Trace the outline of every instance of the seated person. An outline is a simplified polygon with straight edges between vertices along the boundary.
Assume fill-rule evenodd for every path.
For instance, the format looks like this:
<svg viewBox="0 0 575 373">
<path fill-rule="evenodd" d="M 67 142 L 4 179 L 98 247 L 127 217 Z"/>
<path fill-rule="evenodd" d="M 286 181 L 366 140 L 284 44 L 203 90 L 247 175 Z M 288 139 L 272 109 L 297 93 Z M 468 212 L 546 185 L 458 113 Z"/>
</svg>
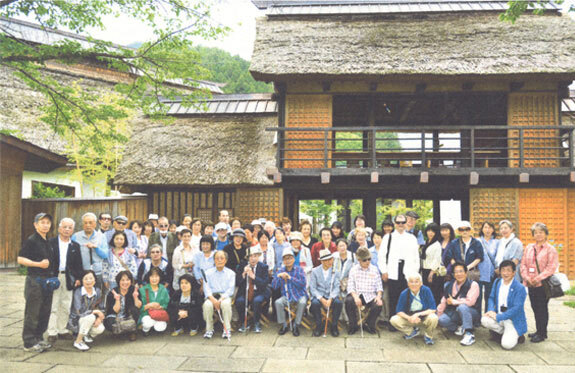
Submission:
<svg viewBox="0 0 575 373">
<path fill-rule="evenodd" d="M 105 329 L 103 324 L 104 314 L 100 308 L 102 305 L 102 295 L 101 290 L 95 287 L 96 281 L 96 274 L 91 270 L 86 270 L 81 280 L 82 286 L 74 290 L 69 319 L 67 326 L 68 330 L 77 335 L 76 339 L 74 342 L 74 347 L 81 351 L 90 350 L 88 344 L 93 342 L 93 338 L 103 333 Z"/>
<path fill-rule="evenodd" d="M 467 278 L 467 266 L 461 262 L 456 262 L 453 266 L 453 273 L 454 279 L 446 284 L 444 288 L 444 293 L 440 304 L 437 309 L 439 318 L 439 325 L 460 336 L 464 335 L 460 342 L 460 344 L 467 346 L 471 345 L 476 341 L 473 333 L 474 326 L 479 324 L 481 312 L 481 304 L 479 300 L 480 291 L 478 283 Z"/>
<path fill-rule="evenodd" d="M 137 279 L 138 284 L 141 286 L 148 284 L 149 280 L 149 273 L 151 268 L 159 268 L 161 277 L 160 282 L 166 289 L 170 290 L 173 279 L 173 267 L 169 263 L 162 255 L 162 247 L 157 244 L 153 244 L 149 249 L 150 258 L 144 259 L 138 268 Z"/>
<path fill-rule="evenodd" d="M 247 322 L 246 296 L 248 300 L 248 306 L 251 302 L 253 306 L 254 319 L 253 322 L 254 332 L 261 333 L 260 319 L 262 310 L 262 304 L 271 297 L 271 292 L 268 286 L 269 281 L 268 266 L 264 263 L 260 261 L 262 251 L 259 245 L 248 248 L 248 261 L 242 261 L 239 266 L 236 277 L 236 282 L 238 285 L 238 291 L 235 303 L 238 314 L 243 325 L 237 330 L 240 332 L 246 332 L 248 327 Z"/>
<path fill-rule="evenodd" d="M 348 294 L 345 300 L 346 311 L 349 319 L 349 325 L 348 334 L 353 335 L 359 330 L 358 323 L 358 313 L 362 307 L 369 307 L 369 312 L 366 322 L 362 327 L 371 334 L 376 334 L 376 322 L 377 318 L 381 312 L 383 304 L 383 289 L 379 269 L 371 263 L 371 253 L 366 247 L 359 247 L 356 254 L 359 264 L 354 265 L 350 271 L 347 285 Z"/>
<path fill-rule="evenodd" d="M 424 328 L 424 342 L 428 345 L 434 345 L 433 334 L 438 322 L 438 318 L 436 314 L 436 306 L 433 295 L 429 287 L 423 285 L 421 275 L 417 273 L 407 275 L 408 289 L 403 290 L 399 298 L 396 310 L 396 314 L 390 319 L 390 323 L 397 329 L 403 332 L 406 340 L 412 339 L 420 334 L 420 328 Z"/>
<path fill-rule="evenodd" d="M 525 340 L 524 334 L 527 330 L 527 324 L 524 309 L 524 305 L 526 297 L 526 288 L 515 278 L 516 268 L 516 264 L 511 260 L 505 260 L 500 264 L 499 271 L 501 277 L 495 280 L 488 302 L 488 310 L 481 320 L 482 325 L 489 330 L 494 340 L 500 340 L 502 348 L 509 350 L 513 348 L 519 343 L 523 343 Z"/>
<path fill-rule="evenodd" d="M 334 270 L 333 265 L 334 260 L 331 252 L 327 249 L 322 249 L 319 254 L 319 259 L 321 262 L 321 266 L 314 268 L 311 275 L 310 287 L 310 291 L 312 299 L 311 304 L 310 311 L 314 317 L 316 325 L 313 336 L 317 337 L 327 330 L 327 320 L 324 325 L 322 321 L 322 315 L 321 311 L 322 307 L 327 310 L 327 319 L 329 318 L 329 311 L 332 310 L 332 321 L 330 329 L 330 333 L 335 337 L 339 336 L 338 323 L 342 310 L 343 304 L 339 297 L 340 291 L 340 272 Z"/>
<path fill-rule="evenodd" d="M 157 332 L 161 333 L 166 330 L 169 319 L 167 312 L 167 308 L 170 299 L 168 291 L 163 284 L 160 283 L 162 271 L 157 267 L 152 267 L 148 273 L 149 283 L 139 289 L 142 306 L 140 312 L 140 319 L 139 321 L 142 325 L 142 330 L 146 336 L 152 328 Z M 149 312 L 153 310 L 152 314 Z"/>
<path fill-rule="evenodd" d="M 203 338 L 209 339 L 213 337 L 214 329 L 213 314 L 214 316 L 214 308 L 223 324 L 223 331 L 222 338 L 231 338 L 232 299 L 235 288 L 235 273 L 230 269 L 225 266 L 228 260 L 228 254 L 222 250 L 215 252 L 214 257 L 215 266 L 202 273 L 204 282 L 203 287 L 204 295 L 205 299 L 203 305 L 203 314 L 206 325 L 206 330 Z"/>
<path fill-rule="evenodd" d="M 136 340 L 136 332 L 137 324 L 140 314 L 140 310 L 142 303 L 139 297 L 138 285 L 134 281 L 134 277 L 130 271 L 125 270 L 118 273 L 115 280 L 117 287 L 108 293 L 106 300 L 106 316 L 104 323 L 105 328 L 114 334 L 128 334 L 130 341 Z"/>
<path fill-rule="evenodd" d="M 203 296 L 200 283 L 188 272 L 179 277 L 178 290 L 171 296 L 168 308 L 168 313 L 174 330 L 171 336 L 177 336 L 185 332 L 192 336 L 196 335 L 202 322 L 202 314 L 201 307 L 203 300 Z"/>
<path fill-rule="evenodd" d="M 293 251 L 289 248 L 284 248 L 282 254 L 283 265 L 277 270 L 272 282 L 272 287 L 279 290 L 282 296 L 275 301 L 275 306 L 277 317 L 277 322 L 282 325 L 279 331 L 279 335 L 283 335 L 287 332 L 288 328 L 285 318 L 285 314 L 284 307 L 289 306 L 290 303 L 297 303 L 295 325 L 290 325 L 289 328 L 292 328 L 292 334 L 296 337 L 300 335 L 299 328 L 307 303 L 306 280 L 304 270 L 300 267 L 294 266 L 295 258 Z"/>
</svg>

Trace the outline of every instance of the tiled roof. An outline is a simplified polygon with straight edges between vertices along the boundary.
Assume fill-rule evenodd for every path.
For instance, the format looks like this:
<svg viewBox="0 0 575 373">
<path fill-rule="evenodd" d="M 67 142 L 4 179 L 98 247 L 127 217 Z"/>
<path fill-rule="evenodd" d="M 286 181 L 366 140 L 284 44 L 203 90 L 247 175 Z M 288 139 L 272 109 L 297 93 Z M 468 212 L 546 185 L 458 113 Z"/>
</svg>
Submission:
<svg viewBox="0 0 575 373">
<path fill-rule="evenodd" d="M 210 115 L 265 114 L 272 114 L 277 112 L 277 102 L 273 101 L 271 94 L 226 94 L 215 96 L 211 100 L 202 101 L 197 105 L 186 107 L 182 106 L 181 101 L 163 101 L 170 106 L 167 114 L 172 116 L 195 115 Z"/>
</svg>

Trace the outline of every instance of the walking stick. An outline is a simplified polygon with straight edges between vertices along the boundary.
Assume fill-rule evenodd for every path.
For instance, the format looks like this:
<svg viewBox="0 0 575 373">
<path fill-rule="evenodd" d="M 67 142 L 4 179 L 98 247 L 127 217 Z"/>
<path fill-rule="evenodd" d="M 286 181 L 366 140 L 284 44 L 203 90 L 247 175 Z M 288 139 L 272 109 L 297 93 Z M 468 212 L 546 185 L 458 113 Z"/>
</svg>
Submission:
<svg viewBox="0 0 575 373">
<path fill-rule="evenodd" d="M 325 324 L 323 337 L 326 338 L 327 336 L 327 329 L 329 317 L 330 308 L 331 306 L 331 301 L 330 304 L 328 306 L 326 314 L 326 319 Z M 331 272 L 332 278 L 331 278 L 329 294 L 330 296 L 333 287 L 334 279 L 334 275 L 333 266 Z"/>
<path fill-rule="evenodd" d="M 244 327 L 244 331 L 247 332 L 247 328 L 248 310 L 249 306 L 248 301 L 249 301 L 248 297 L 249 289 L 249 276 L 250 275 L 246 274 L 246 284 L 245 303 L 245 308 Z"/>
<path fill-rule="evenodd" d="M 289 297 L 288 287 L 287 285 L 287 281 L 286 279 L 284 283 L 284 287 L 286 294 L 287 304 L 288 310 L 288 314 L 290 329 L 290 331 L 293 331 L 292 321 L 290 304 Z"/>
<path fill-rule="evenodd" d="M 232 341 L 231 340 L 231 337 L 225 325 L 223 318 L 219 309 L 216 309 L 218 315 L 224 331 L 226 334 L 228 342 Z M 202 268 L 201 270 L 202 276 L 204 279 L 205 284 L 208 284 L 206 274 L 205 276 L 205 272 Z"/>
<path fill-rule="evenodd" d="M 358 311 L 359 315 L 360 324 L 361 338 L 365 337 L 364 336 L 363 330 L 362 313 L 361 315 L 362 308 L 360 307 L 358 307 Z"/>
</svg>

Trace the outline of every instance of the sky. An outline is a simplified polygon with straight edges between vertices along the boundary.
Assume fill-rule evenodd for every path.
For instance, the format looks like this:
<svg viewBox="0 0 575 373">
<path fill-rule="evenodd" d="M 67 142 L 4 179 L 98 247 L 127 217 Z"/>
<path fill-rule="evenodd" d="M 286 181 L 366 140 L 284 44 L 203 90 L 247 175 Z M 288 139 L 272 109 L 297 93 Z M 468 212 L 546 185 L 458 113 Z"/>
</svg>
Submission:
<svg viewBox="0 0 575 373">
<path fill-rule="evenodd" d="M 212 20 L 231 29 L 229 34 L 217 41 L 213 41 L 197 40 L 198 43 L 205 46 L 221 48 L 229 52 L 233 55 L 238 55 L 246 60 L 250 60 L 255 39 L 255 18 L 264 14 L 256 8 L 250 0 L 210 0 L 214 1 L 215 5 L 212 9 Z M 104 18 L 105 30 L 91 29 L 90 33 L 93 37 L 114 42 L 121 45 L 128 45 L 132 43 L 146 41 L 152 37 L 151 31 L 143 24 L 127 16 L 118 18 L 110 16 Z"/>
</svg>

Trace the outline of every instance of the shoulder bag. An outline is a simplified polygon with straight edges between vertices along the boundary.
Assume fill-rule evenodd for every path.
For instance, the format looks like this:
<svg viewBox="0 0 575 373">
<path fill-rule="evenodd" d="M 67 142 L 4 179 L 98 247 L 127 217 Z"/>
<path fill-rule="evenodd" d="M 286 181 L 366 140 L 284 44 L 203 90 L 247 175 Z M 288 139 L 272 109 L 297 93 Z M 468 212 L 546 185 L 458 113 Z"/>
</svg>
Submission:
<svg viewBox="0 0 575 373">
<path fill-rule="evenodd" d="M 480 277 L 480 273 L 477 267 L 477 266 L 468 271 L 467 274 L 467 278 L 471 280 L 472 281 L 479 282 Z M 465 251 L 463 243 L 461 239 L 459 239 L 459 243 L 462 260 L 464 263 L 465 261 Z M 472 240 L 469 244 L 471 245 Z"/>
<path fill-rule="evenodd" d="M 564 294 L 562 287 L 561 282 L 558 277 L 554 273 L 554 275 L 548 277 L 542 280 L 541 282 L 544 288 L 545 293 L 548 299 L 550 298 L 554 298 L 563 296 Z M 533 248 L 535 255 L 535 259 L 537 270 L 540 274 L 541 273 L 538 262 L 537 257 L 537 252 L 535 246 Z"/>
</svg>

